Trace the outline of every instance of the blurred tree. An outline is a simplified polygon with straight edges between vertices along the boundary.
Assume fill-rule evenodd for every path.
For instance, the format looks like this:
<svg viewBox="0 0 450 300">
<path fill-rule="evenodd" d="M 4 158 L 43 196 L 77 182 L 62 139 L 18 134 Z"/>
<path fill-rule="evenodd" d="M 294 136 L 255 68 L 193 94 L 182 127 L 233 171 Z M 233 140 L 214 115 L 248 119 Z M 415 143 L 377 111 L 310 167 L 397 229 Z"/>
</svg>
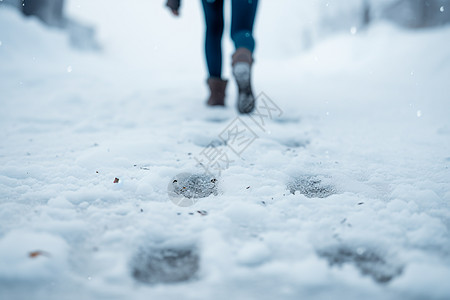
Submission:
<svg viewBox="0 0 450 300">
<path fill-rule="evenodd" d="M 362 23 L 364 27 L 367 27 L 371 22 L 371 8 L 369 0 L 364 0 L 363 3 L 363 12 Z"/>
<path fill-rule="evenodd" d="M 23 6 L 22 10 L 25 15 L 29 16 L 33 15 L 36 16 L 45 23 L 50 26 L 63 28 L 65 26 L 66 20 L 63 13 L 64 4 L 64 0 L 23 0 Z"/>
<path fill-rule="evenodd" d="M 71 44 L 78 49 L 91 50 L 99 50 L 100 46 L 96 40 L 95 35 L 95 29 L 91 26 L 85 25 L 66 16 L 64 12 L 65 0 L 0 0 L 3 3 L 14 6 L 20 9 L 25 16 L 35 16 L 48 26 L 60 28 L 67 31 Z"/>
<path fill-rule="evenodd" d="M 387 20 L 408 28 L 420 28 L 437 26 L 441 26 L 450 23 L 450 0 L 348 0 L 344 1 L 338 0 L 321 0 L 319 7 L 320 22 L 319 27 L 321 32 L 327 34 L 342 30 L 348 30 L 352 28 L 359 31 L 367 27 L 372 23 L 378 20 Z"/>
<path fill-rule="evenodd" d="M 411 28 L 418 28 L 438 26 L 450 23 L 450 0 L 395 0 L 387 3 L 379 12 L 381 18 L 390 20 L 400 25 Z M 372 0 L 372 4 L 377 1 Z"/>
</svg>

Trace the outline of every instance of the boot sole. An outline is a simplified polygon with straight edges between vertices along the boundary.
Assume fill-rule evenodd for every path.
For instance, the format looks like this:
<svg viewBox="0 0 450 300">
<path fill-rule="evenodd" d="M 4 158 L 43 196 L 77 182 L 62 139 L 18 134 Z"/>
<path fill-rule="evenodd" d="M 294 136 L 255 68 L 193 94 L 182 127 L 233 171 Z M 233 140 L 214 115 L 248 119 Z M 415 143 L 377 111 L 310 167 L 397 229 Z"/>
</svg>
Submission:
<svg viewBox="0 0 450 300">
<path fill-rule="evenodd" d="M 233 67 L 233 74 L 235 78 L 238 88 L 239 95 L 238 96 L 237 107 L 239 112 L 245 114 L 251 113 L 253 111 L 255 104 L 255 100 L 252 92 L 251 85 L 251 69 L 250 64 L 243 62 L 237 62 Z"/>
</svg>

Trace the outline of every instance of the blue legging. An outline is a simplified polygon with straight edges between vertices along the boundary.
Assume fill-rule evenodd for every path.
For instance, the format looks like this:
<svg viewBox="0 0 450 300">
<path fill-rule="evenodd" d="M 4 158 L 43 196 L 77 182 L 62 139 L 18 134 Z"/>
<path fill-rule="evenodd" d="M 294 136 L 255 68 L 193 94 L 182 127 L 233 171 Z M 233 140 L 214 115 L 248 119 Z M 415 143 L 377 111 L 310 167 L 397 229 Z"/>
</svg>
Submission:
<svg viewBox="0 0 450 300">
<path fill-rule="evenodd" d="M 224 27 L 224 23 L 223 6 L 224 0 L 202 0 L 205 18 L 206 26 L 205 51 L 208 69 L 210 77 L 221 78 L 222 64 L 222 52 L 221 43 Z M 246 48 L 253 52 L 255 45 L 255 41 L 253 37 L 253 26 L 257 8 L 258 0 L 232 0 L 231 40 L 232 38 L 236 49 L 242 47 Z"/>
</svg>

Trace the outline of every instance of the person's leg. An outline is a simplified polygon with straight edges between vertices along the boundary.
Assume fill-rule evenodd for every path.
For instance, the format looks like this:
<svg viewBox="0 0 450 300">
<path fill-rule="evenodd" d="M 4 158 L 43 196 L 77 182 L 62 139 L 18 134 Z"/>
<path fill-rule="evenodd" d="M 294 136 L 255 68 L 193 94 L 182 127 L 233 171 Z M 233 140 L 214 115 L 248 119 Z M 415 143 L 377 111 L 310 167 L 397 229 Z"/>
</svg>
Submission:
<svg viewBox="0 0 450 300">
<path fill-rule="evenodd" d="M 221 44 L 224 27 L 223 6 L 223 0 L 217 0 L 213 1 L 209 0 L 202 0 L 204 12 L 206 26 L 205 47 L 205 52 L 208 69 L 210 77 L 221 78 L 222 64 L 222 53 Z"/>
<path fill-rule="evenodd" d="M 206 27 L 205 46 L 205 53 L 209 75 L 207 82 L 210 90 L 210 95 L 208 99 L 207 104 L 211 106 L 221 106 L 225 105 L 225 91 L 227 84 L 226 80 L 221 79 L 222 65 L 222 51 L 221 44 L 224 27 L 223 6 L 223 0 L 202 0 L 205 18 Z"/>
<path fill-rule="evenodd" d="M 253 27 L 257 9 L 258 0 L 232 0 L 232 14 L 231 33 L 231 37 L 235 45 L 235 49 L 245 48 L 253 52 L 255 47 L 255 41 L 253 35 Z"/>
<path fill-rule="evenodd" d="M 255 41 L 253 37 L 253 26 L 257 8 L 258 0 L 232 0 L 232 14 L 231 37 L 235 45 L 236 50 L 232 57 L 233 74 L 237 84 L 238 88 L 237 108 L 240 113 L 251 113 L 255 107 L 255 99 L 252 91 L 251 80 L 251 67 L 253 63 L 253 53 L 255 46 Z"/>
</svg>

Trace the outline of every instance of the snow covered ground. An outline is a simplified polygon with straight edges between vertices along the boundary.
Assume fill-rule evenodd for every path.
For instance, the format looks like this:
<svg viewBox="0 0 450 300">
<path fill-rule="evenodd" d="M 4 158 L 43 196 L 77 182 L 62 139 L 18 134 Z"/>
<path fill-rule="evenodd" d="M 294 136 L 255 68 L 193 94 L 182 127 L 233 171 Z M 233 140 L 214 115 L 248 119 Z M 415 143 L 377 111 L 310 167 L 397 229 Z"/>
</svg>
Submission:
<svg viewBox="0 0 450 300">
<path fill-rule="evenodd" d="M 254 82 L 257 93 L 264 92 L 282 111 L 281 117 L 266 118 L 261 128 L 247 115 L 236 120 L 234 83 L 230 85 L 227 109 L 206 109 L 205 66 L 202 55 L 202 17 L 199 3 L 185 1 L 181 19 L 175 20 L 164 10 L 160 1 L 135 1 L 123 2 L 71 0 L 68 10 L 72 16 L 96 24 L 104 50 L 98 54 L 72 51 L 63 32 L 43 27 L 36 19 L 24 19 L 16 11 L 0 6 L 0 299 L 449 299 L 450 295 L 450 117 L 450 60 L 449 27 L 419 31 L 406 31 L 380 23 L 363 32 L 343 32 L 320 42 L 307 52 L 301 52 L 301 29 L 293 14 L 281 22 L 281 7 L 262 0 L 256 30 L 258 41 Z M 233 160 L 217 179 L 217 195 L 200 199 L 191 207 L 175 206 L 168 197 L 168 187 L 178 173 L 202 174 L 204 170 L 197 162 L 211 143 Z M 255 133 L 255 140 L 238 156 L 232 151 L 233 141 L 220 139 L 233 122 L 243 122 Z M 232 49 L 227 40 L 225 57 L 227 66 Z"/>
</svg>

